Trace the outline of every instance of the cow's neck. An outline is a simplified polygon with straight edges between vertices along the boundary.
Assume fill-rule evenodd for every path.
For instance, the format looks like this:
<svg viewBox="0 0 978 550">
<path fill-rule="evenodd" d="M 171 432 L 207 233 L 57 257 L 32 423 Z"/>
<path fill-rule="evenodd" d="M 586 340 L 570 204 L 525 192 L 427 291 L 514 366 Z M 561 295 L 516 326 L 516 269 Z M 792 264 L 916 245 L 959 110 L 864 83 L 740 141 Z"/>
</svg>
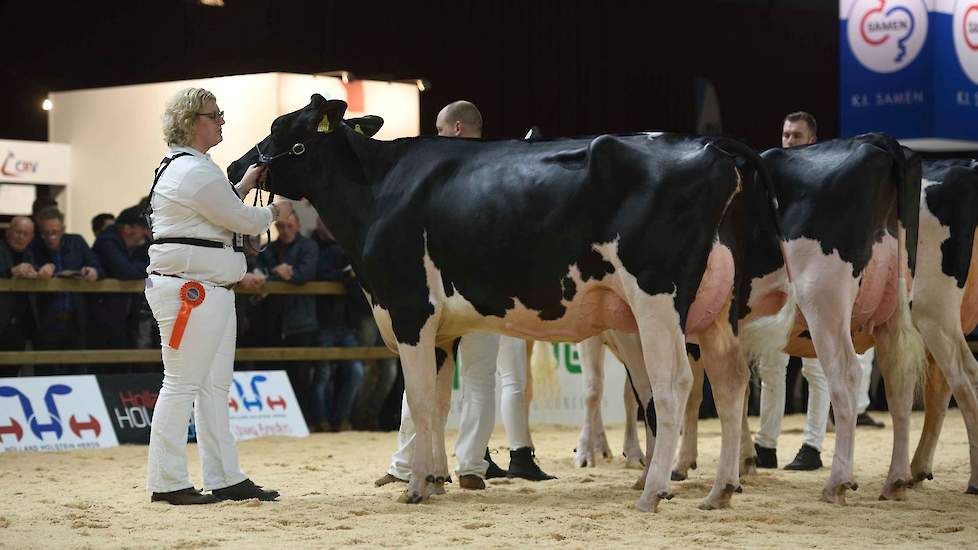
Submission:
<svg viewBox="0 0 978 550">
<path fill-rule="evenodd" d="M 396 142 L 386 142 L 367 139 L 358 139 L 349 146 L 355 157 L 331 183 L 325 186 L 324 191 L 313 202 L 339 243 L 350 257 L 356 269 L 363 256 L 364 240 L 372 222 L 370 216 L 375 203 L 379 185 L 396 161 L 398 156 Z"/>
</svg>

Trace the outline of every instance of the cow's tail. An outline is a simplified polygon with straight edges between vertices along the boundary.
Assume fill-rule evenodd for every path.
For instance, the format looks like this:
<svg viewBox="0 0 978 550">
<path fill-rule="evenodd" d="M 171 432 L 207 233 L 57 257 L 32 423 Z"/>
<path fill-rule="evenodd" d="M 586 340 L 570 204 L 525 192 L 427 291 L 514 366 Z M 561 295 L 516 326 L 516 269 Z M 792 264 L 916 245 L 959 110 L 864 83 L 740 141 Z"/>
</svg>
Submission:
<svg viewBox="0 0 978 550">
<path fill-rule="evenodd" d="M 749 363 L 754 364 L 781 352 L 787 344 L 794 324 L 797 311 L 797 294 L 785 245 L 785 234 L 778 213 L 778 201 L 771 175 L 760 156 L 753 150 L 744 144 L 734 140 L 720 138 L 716 140 L 713 145 L 736 160 L 750 167 L 764 190 L 771 223 L 775 230 L 777 242 L 781 253 L 787 280 L 784 291 L 786 296 L 785 303 L 774 316 L 763 316 L 743 326 L 739 333 L 741 348 Z M 738 291 L 743 296 L 736 296 L 740 308 L 746 308 L 749 291 L 749 281 L 744 285 L 737 284 Z"/>
<path fill-rule="evenodd" d="M 927 365 L 926 349 L 922 337 L 912 321 L 907 275 L 915 271 L 917 234 L 918 236 L 921 175 L 919 158 L 913 157 L 908 159 L 902 146 L 893 138 L 884 134 L 878 134 L 878 145 L 883 146 L 894 160 L 890 176 L 896 187 L 898 228 L 897 235 L 898 256 L 896 273 L 898 298 L 897 308 L 893 318 L 888 322 L 892 324 L 891 338 L 877 338 L 877 349 L 881 360 L 891 365 L 892 374 L 898 387 L 912 383 L 917 389 L 922 388 Z"/>
</svg>

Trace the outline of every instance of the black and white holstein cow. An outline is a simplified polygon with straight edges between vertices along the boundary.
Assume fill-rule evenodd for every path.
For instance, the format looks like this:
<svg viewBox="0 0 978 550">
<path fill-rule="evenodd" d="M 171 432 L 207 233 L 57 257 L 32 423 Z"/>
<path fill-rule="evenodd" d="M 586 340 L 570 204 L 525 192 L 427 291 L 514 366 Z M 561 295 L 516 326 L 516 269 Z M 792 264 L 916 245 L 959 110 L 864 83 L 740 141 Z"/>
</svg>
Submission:
<svg viewBox="0 0 978 550">
<path fill-rule="evenodd" d="M 271 191 L 293 199 L 308 197 L 347 253 L 369 299 L 387 345 L 401 354 L 407 397 L 417 430 L 412 477 L 401 501 L 415 503 L 438 491 L 449 475 L 443 435 L 454 366 L 452 348 L 459 336 L 478 329 L 547 341 L 578 341 L 608 329 L 639 333 L 659 421 L 657 454 L 637 507 L 653 512 L 661 499 L 671 498 L 670 474 L 683 408 L 691 382 L 683 328 L 723 214 L 738 189 L 754 187 L 742 158 L 757 156 L 744 146 L 731 141 L 644 134 L 547 141 L 406 138 L 383 143 L 353 130 L 370 126 L 379 119 L 342 120 L 347 104 L 316 95 L 306 107 L 275 119 L 269 136 L 228 168 L 230 179 L 238 179 L 248 165 L 260 159 L 268 165 Z M 718 477 L 711 498 L 716 498 L 732 480 Z"/>
<path fill-rule="evenodd" d="M 978 382 L 978 364 L 964 337 L 978 326 L 978 211 L 978 165 L 972 160 L 942 160 L 924 162 L 924 186 L 921 199 L 921 212 L 917 270 L 915 275 L 913 309 L 914 321 L 923 336 L 929 353 L 929 364 L 924 394 L 925 416 L 922 432 L 911 466 L 915 483 L 933 478 L 933 459 L 944 418 L 952 393 L 965 421 L 969 441 L 970 461 L 970 475 L 966 492 L 978 495 L 978 400 L 975 395 Z"/>
<path fill-rule="evenodd" d="M 712 316 L 725 317 L 728 310 L 717 308 L 718 298 L 731 283 L 745 286 L 746 303 L 736 309 L 742 349 L 753 358 L 780 348 L 793 355 L 820 358 L 828 380 L 836 424 L 836 453 L 822 496 L 828 502 L 845 502 L 845 490 L 859 487 L 852 478 L 854 444 L 856 392 L 860 373 L 856 356 L 875 343 L 896 432 L 890 470 L 882 491 L 883 498 L 901 498 L 911 480 L 909 457 L 909 418 L 915 385 L 923 370 L 924 353 L 920 335 L 913 326 L 908 305 L 909 277 L 916 253 L 920 166 L 916 156 L 908 162 L 901 147 L 893 139 L 881 134 L 869 134 L 845 140 L 833 140 L 799 148 L 769 150 L 761 156 L 774 182 L 785 239 L 783 256 L 774 237 L 779 229 L 757 213 L 747 190 L 733 202 L 720 230 L 720 241 L 715 247 L 685 328 L 693 353 L 694 385 L 686 406 L 682 445 L 672 479 L 685 479 L 689 469 L 696 467 L 696 430 L 704 367 L 708 373 L 722 423 L 735 413 L 742 419 L 741 473 L 753 471 L 754 453 L 744 409 L 730 410 L 737 403 L 728 394 L 730 373 L 716 361 L 728 339 L 700 331 Z M 628 364 L 643 357 L 632 348 L 640 344 L 632 337 L 612 331 L 601 336 L 629 368 L 632 382 L 640 382 L 639 370 Z M 723 228 L 739 220 L 753 227 L 746 241 L 731 240 Z M 581 343 L 582 365 L 600 352 L 600 339 Z M 729 274 L 729 249 L 734 251 L 736 279 Z M 635 383 L 637 393 L 645 400 L 648 383 Z"/>
</svg>

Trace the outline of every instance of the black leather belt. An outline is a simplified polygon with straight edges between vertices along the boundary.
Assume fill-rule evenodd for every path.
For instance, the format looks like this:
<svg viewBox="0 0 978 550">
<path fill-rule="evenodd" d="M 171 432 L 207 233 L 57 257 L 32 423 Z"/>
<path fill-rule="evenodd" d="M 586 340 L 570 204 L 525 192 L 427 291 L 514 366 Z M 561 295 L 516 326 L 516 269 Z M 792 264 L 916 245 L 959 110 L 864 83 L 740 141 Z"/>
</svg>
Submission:
<svg viewBox="0 0 978 550">
<path fill-rule="evenodd" d="M 220 241 L 214 241 L 203 239 L 192 238 L 174 237 L 167 238 L 165 237 L 154 240 L 152 244 L 180 244 L 212 248 L 220 248 L 231 247 L 236 252 L 245 252 L 243 247 L 232 246 Z"/>
<path fill-rule="evenodd" d="M 154 271 L 150 274 L 152 275 L 176 278 L 180 279 L 189 280 L 185 278 L 178 275 L 170 274 L 166 274 Z M 236 285 L 233 284 L 226 285 L 214 285 L 225 289 L 230 290 Z"/>
</svg>

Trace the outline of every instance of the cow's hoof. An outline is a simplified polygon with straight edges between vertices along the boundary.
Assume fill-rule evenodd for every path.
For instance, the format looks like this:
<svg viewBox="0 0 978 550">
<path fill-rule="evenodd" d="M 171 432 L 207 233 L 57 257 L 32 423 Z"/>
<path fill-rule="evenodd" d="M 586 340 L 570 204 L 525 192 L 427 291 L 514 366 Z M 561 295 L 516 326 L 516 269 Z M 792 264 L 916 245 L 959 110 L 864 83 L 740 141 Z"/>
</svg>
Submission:
<svg viewBox="0 0 978 550">
<path fill-rule="evenodd" d="M 422 502 L 426 499 L 422 494 L 406 490 L 398 497 L 397 501 L 401 503 L 408 504 L 417 504 Z"/>
<path fill-rule="evenodd" d="M 625 460 L 626 469 L 639 469 L 645 467 L 644 454 L 640 448 L 636 446 L 624 449 L 622 454 Z"/>
<path fill-rule="evenodd" d="M 747 457 L 741 462 L 739 476 L 755 475 L 757 473 L 756 462 L 756 457 Z"/>
<path fill-rule="evenodd" d="M 977 495 L 978 495 L 978 487 L 971 485 L 969 485 L 965 492 L 966 494 Z"/>
<path fill-rule="evenodd" d="M 446 494 L 445 483 L 435 481 L 431 488 L 431 495 L 442 495 Z"/>
<path fill-rule="evenodd" d="M 575 456 L 574 462 L 576 467 L 584 468 L 589 466 L 594 467 L 595 463 L 593 454 L 584 452 L 577 452 Z"/>
<path fill-rule="evenodd" d="M 933 474 L 930 472 L 925 472 L 921 471 L 914 474 L 913 479 L 911 486 L 916 487 L 920 485 L 924 481 L 934 480 Z"/>
<path fill-rule="evenodd" d="M 899 478 L 891 482 L 885 482 L 878 500 L 882 501 L 886 500 L 903 501 L 907 499 L 907 488 L 911 486 L 913 482 Z"/>
<path fill-rule="evenodd" d="M 667 491 L 659 491 L 658 493 L 647 500 L 644 497 L 640 498 L 635 507 L 642 512 L 653 513 L 657 512 L 659 503 L 663 500 L 669 500 L 673 498 L 672 492 Z"/>
<path fill-rule="evenodd" d="M 626 456 L 626 460 L 625 465 L 626 469 L 644 469 L 646 465 L 643 458 L 630 458 Z"/>
<path fill-rule="evenodd" d="M 673 470 L 671 473 L 671 481 L 686 481 L 687 477 L 686 473 L 678 470 Z"/>
<path fill-rule="evenodd" d="M 846 491 L 851 490 L 855 491 L 858 490 L 858 484 L 850 481 L 842 483 L 833 488 L 834 487 L 828 487 L 822 490 L 822 500 L 829 503 L 844 505 L 846 504 Z"/>
<path fill-rule="evenodd" d="M 731 497 L 738 487 L 732 484 L 728 484 L 718 491 L 712 490 L 705 500 L 697 507 L 702 510 L 715 510 L 729 508 Z"/>
<path fill-rule="evenodd" d="M 637 490 L 644 490 L 645 486 L 646 479 L 644 475 L 643 475 L 632 485 L 632 489 Z"/>
<path fill-rule="evenodd" d="M 743 488 L 742 485 L 737 485 L 735 491 L 733 492 L 740 494 L 744 493 L 743 492 Z"/>
</svg>

